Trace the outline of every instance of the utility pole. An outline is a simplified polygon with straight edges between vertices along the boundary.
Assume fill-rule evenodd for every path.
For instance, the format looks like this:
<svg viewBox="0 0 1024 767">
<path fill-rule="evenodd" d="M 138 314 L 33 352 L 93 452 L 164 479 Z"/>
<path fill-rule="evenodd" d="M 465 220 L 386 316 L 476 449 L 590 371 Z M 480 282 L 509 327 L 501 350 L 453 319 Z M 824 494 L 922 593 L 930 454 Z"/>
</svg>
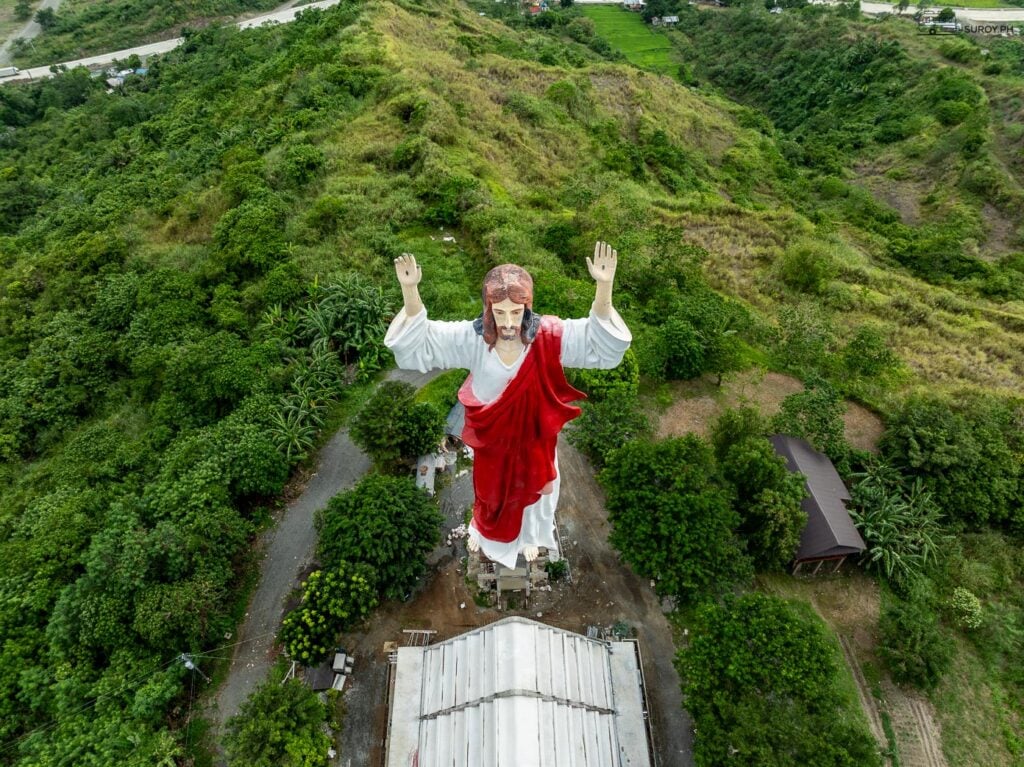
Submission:
<svg viewBox="0 0 1024 767">
<path fill-rule="evenodd" d="M 192 655 L 185 653 L 183 653 L 178 656 L 187 670 L 197 672 L 207 683 L 211 683 L 211 679 L 201 671 L 195 663 Z"/>
</svg>

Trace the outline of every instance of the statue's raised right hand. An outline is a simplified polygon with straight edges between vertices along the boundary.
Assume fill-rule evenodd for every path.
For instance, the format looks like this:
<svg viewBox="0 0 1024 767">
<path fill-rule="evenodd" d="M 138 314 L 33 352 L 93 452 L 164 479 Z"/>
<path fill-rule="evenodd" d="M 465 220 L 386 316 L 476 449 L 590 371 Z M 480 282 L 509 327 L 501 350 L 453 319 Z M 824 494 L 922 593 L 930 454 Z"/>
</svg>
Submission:
<svg viewBox="0 0 1024 767">
<path fill-rule="evenodd" d="M 422 276 L 422 269 L 417 265 L 415 257 L 410 253 L 404 253 L 399 257 L 394 260 L 398 282 L 404 287 L 418 285 Z"/>
</svg>

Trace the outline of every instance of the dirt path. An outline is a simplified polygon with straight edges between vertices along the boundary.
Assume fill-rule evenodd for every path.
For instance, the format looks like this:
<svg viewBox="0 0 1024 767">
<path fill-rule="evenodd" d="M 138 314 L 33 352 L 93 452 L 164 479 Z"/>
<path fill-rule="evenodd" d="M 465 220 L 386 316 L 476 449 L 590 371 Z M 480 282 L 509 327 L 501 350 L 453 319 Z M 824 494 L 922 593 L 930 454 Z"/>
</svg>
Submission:
<svg viewBox="0 0 1024 767">
<path fill-rule="evenodd" d="M 259 583 L 250 601 L 250 607 L 235 639 L 238 643 L 225 681 L 215 694 L 207 713 L 218 731 L 266 676 L 276 657 L 275 638 L 289 593 L 298 585 L 300 573 L 313 561 L 316 545 L 316 534 L 313 522 L 314 516 L 336 494 L 353 486 L 369 467 L 369 460 L 348 436 L 347 430 L 341 430 L 324 446 L 318 457 L 315 470 L 299 497 L 289 504 L 278 523 L 264 533 L 257 545 L 264 552 Z M 434 375 L 393 369 L 386 378 L 390 380 L 403 380 L 420 387 Z"/>
<path fill-rule="evenodd" d="M 444 551 L 423 590 L 405 604 L 390 603 L 379 609 L 365 632 L 344 638 L 344 645 L 356 655 L 356 672 L 345 694 L 345 720 L 341 736 L 339 767 L 370 767 L 380 762 L 385 734 L 388 663 L 382 649 L 386 641 L 402 641 L 402 629 L 435 629 L 435 643 L 509 615 L 521 615 L 582 634 L 588 625 L 611 625 L 621 620 L 636 629 L 643 658 L 657 756 L 660 767 L 689 767 L 692 763 L 692 724 L 681 705 L 680 681 L 672 664 L 674 652 L 671 629 L 649 584 L 624 567 L 607 541 L 608 524 L 603 496 L 589 464 L 576 450 L 560 439 L 558 450 L 563 481 L 557 516 L 574 582 L 557 582 L 550 592 L 535 592 L 521 609 L 504 611 L 476 606 L 462 570 L 463 546 Z M 462 512 L 472 499 L 464 493 L 469 474 L 462 476 L 452 492 L 459 499 L 446 505 L 449 522 L 461 521 Z M 442 495 L 442 509 L 450 496 Z"/>
</svg>

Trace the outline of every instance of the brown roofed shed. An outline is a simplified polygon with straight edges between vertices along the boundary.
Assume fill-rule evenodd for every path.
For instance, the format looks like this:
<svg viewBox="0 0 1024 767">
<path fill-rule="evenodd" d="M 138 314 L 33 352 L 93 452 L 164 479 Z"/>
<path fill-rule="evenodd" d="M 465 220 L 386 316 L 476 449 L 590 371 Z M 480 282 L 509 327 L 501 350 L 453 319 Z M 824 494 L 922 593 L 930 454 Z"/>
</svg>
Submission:
<svg viewBox="0 0 1024 767">
<path fill-rule="evenodd" d="M 809 520 L 802 533 L 799 547 L 794 560 L 794 572 L 798 571 L 802 563 L 817 561 L 836 560 L 836 570 L 847 556 L 863 552 L 867 548 L 844 503 L 852 498 L 829 458 L 816 450 L 803 439 L 777 433 L 769 438 L 777 454 L 785 458 L 788 470 L 804 474 L 809 495 L 801 502 Z"/>
</svg>

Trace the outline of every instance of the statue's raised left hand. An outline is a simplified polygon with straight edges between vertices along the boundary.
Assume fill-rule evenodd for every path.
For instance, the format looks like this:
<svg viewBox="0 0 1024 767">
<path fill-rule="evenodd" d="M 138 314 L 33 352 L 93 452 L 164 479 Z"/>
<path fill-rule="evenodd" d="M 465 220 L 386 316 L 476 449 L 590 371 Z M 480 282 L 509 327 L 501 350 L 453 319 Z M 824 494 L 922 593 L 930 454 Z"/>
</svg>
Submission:
<svg viewBox="0 0 1024 767">
<path fill-rule="evenodd" d="M 611 283 L 614 278 L 617 261 L 617 251 L 605 242 L 598 241 L 595 246 L 594 257 L 586 259 L 590 274 L 596 283 Z"/>
</svg>

